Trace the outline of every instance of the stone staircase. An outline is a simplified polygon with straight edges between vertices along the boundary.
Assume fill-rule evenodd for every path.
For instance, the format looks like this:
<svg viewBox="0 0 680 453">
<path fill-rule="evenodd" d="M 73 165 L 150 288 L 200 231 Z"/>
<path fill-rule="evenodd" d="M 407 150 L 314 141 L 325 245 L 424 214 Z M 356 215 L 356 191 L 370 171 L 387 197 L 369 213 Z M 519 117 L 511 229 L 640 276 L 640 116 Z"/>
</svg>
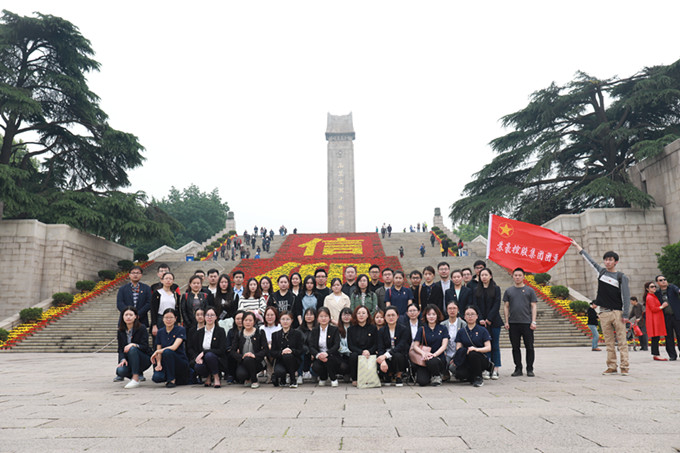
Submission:
<svg viewBox="0 0 680 453">
<path fill-rule="evenodd" d="M 119 313 L 116 306 L 116 297 L 119 286 L 94 299 L 82 307 L 76 310 L 16 345 L 11 351 L 22 352 L 112 352 L 117 351 L 116 334 Z M 212 268 L 216 268 L 222 273 L 229 273 L 241 262 L 240 258 L 233 261 L 220 258 L 216 261 L 210 260 L 196 262 L 166 262 L 175 276 L 175 280 L 184 292 L 190 278 L 199 268 L 205 272 Z M 142 281 L 150 286 L 157 281 L 156 270 L 159 260 L 145 271 Z M 262 252 L 262 258 L 273 257 L 285 239 L 277 235 L 271 243 L 270 252 Z M 261 245 L 261 238 L 258 238 L 256 245 Z"/>
<path fill-rule="evenodd" d="M 117 323 L 119 315 L 116 306 L 117 287 L 109 291 L 18 344 L 11 351 L 22 352 L 115 352 Z M 428 265 L 435 267 L 441 261 L 447 261 L 453 269 L 472 266 L 477 257 L 473 255 L 466 257 L 441 257 L 438 246 L 431 247 L 429 243 L 429 233 L 393 233 L 391 238 L 385 238 L 382 242 L 387 256 L 398 256 L 398 248 L 403 245 L 405 250 L 405 256 L 400 260 L 403 268 L 407 273 L 415 269 L 421 270 Z M 536 332 L 536 347 L 575 346 L 588 346 L 591 340 L 559 315 L 546 304 L 539 300 L 538 309 L 538 328 Z M 240 261 L 219 259 L 215 261 L 191 262 L 168 262 L 182 290 L 186 288 L 190 276 L 198 269 L 207 270 L 214 267 L 222 273 L 230 273 Z M 503 289 L 511 285 L 512 281 L 507 271 L 489 262 L 497 284 Z M 273 257 L 285 238 L 275 236 L 270 253 L 262 252 L 262 258 Z M 150 285 L 156 281 L 156 264 L 147 269 L 142 281 Z M 501 335 L 501 347 L 510 347 L 507 332 Z M 421 258 L 418 249 L 421 243 L 426 243 L 426 256 Z"/>
<path fill-rule="evenodd" d="M 399 247 L 404 246 L 404 258 L 399 259 L 406 274 L 413 270 L 422 271 L 425 266 L 430 265 L 436 269 L 439 262 L 444 261 L 448 262 L 452 270 L 467 267 L 473 268 L 473 262 L 481 258 L 472 253 L 466 257 L 442 257 L 439 251 L 439 246 L 436 242 L 434 247 L 430 246 L 429 233 L 393 233 L 391 238 L 381 239 L 386 255 L 399 256 Z M 535 333 L 535 347 L 542 347 L 589 346 L 591 339 L 539 298 L 537 309 L 537 329 Z M 492 270 L 495 282 L 500 286 L 502 291 L 513 284 L 511 276 L 505 269 L 491 262 L 487 262 L 488 267 Z M 506 330 L 502 328 L 500 347 L 511 347 L 509 337 Z M 425 257 L 420 257 L 419 248 L 421 243 L 425 243 L 426 251 Z"/>
</svg>

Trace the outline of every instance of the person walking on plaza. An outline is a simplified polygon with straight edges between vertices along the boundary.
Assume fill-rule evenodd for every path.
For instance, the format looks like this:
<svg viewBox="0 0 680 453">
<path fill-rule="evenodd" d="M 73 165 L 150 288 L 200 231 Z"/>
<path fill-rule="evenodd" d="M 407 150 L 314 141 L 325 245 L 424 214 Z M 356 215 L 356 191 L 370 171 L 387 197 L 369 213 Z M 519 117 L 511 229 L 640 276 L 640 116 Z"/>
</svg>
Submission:
<svg viewBox="0 0 680 453">
<path fill-rule="evenodd" d="M 592 351 L 602 351 L 599 347 L 599 338 L 598 323 L 599 325 L 598 315 L 596 309 L 597 305 L 593 302 L 591 302 L 587 312 L 588 319 L 587 323 L 592 335 Z"/>
<path fill-rule="evenodd" d="M 677 353 L 675 345 L 676 337 L 680 343 L 680 288 L 674 284 L 670 284 L 664 275 L 657 275 L 656 280 L 657 290 L 655 294 L 659 300 L 666 306 L 663 309 L 664 313 L 666 332 L 666 349 L 669 356 L 669 360 L 673 361 L 677 360 Z"/>
<path fill-rule="evenodd" d="M 503 298 L 505 321 L 505 327 L 508 331 L 512 347 L 512 352 L 515 369 L 511 376 L 522 376 L 522 361 L 520 345 L 520 339 L 523 339 L 526 352 L 526 369 L 528 377 L 534 377 L 533 366 L 535 356 L 534 345 L 534 330 L 536 329 L 537 299 L 535 291 L 523 283 L 525 274 L 523 268 L 515 268 L 512 273 L 513 285 L 505 290 Z"/>
<path fill-rule="evenodd" d="M 666 337 L 666 329 L 663 309 L 669 304 L 666 302 L 662 303 L 655 294 L 657 287 L 655 283 L 650 281 L 645 283 L 644 287 L 645 291 L 646 319 L 647 334 L 652 339 L 651 352 L 654 360 L 659 361 L 667 361 L 668 359 L 660 357 L 659 350 L 659 343 L 660 337 Z"/>
<path fill-rule="evenodd" d="M 629 371 L 629 357 L 626 336 L 626 324 L 629 320 L 624 317 L 630 310 L 630 294 L 628 277 L 623 273 L 615 270 L 620 256 L 612 251 L 606 252 L 603 257 L 604 267 L 595 262 L 592 257 L 575 241 L 571 242 L 584 258 L 598 273 L 598 284 L 597 295 L 594 302 L 600 309 L 599 316 L 607 351 L 607 368 L 602 374 L 607 375 L 615 375 L 620 368 L 620 375 L 627 375 Z M 620 359 L 620 366 L 617 365 L 617 359 L 615 347 L 615 343 L 618 343 L 618 347 Z"/>
</svg>

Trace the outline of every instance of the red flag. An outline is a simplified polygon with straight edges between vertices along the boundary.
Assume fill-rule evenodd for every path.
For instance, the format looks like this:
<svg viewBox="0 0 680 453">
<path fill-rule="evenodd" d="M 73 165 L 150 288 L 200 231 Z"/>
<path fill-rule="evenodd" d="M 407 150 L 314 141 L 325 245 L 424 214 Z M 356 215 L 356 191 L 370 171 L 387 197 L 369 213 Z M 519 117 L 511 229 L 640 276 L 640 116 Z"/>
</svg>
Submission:
<svg viewBox="0 0 680 453">
<path fill-rule="evenodd" d="M 511 269 L 521 267 L 527 272 L 537 273 L 546 272 L 552 268 L 563 256 L 571 245 L 572 239 L 543 227 L 490 214 L 489 227 L 489 239 L 487 245 L 487 258 L 499 265 Z"/>
</svg>

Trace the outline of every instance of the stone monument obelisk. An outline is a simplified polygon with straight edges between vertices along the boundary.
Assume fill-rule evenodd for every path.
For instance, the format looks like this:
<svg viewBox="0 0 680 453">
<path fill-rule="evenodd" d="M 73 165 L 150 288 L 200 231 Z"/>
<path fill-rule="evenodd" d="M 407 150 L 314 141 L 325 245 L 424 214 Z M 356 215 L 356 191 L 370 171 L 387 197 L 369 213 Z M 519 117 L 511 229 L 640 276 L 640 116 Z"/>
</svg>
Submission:
<svg viewBox="0 0 680 453">
<path fill-rule="evenodd" d="M 328 144 L 328 233 L 336 233 L 355 232 L 355 204 L 353 142 L 355 135 L 352 119 L 352 114 L 337 116 L 328 113 L 326 137 Z"/>
</svg>

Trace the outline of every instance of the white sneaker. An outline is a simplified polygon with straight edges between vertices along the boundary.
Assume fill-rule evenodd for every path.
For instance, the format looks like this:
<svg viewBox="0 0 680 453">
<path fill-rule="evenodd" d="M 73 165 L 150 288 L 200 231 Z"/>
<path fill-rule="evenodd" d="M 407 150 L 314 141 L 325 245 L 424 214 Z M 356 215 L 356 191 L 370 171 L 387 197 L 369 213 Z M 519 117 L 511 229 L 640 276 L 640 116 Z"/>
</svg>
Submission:
<svg viewBox="0 0 680 453">
<path fill-rule="evenodd" d="M 322 387 L 326 385 L 326 380 L 321 380 L 321 378 L 318 382 L 318 386 Z"/>
<path fill-rule="evenodd" d="M 131 389 L 139 387 L 140 385 L 139 381 L 134 380 L 130 380 L 130 382 L 125 385 L 124 388 L 127 389 Z"/>
<path fill-rule="evenodd" d="M 297 379 L 297 383 L 298 385 L 302 385 L 303 383 L 303 378 L 302 376 L 298 376 Z"/>
<path fill-rule="evenodd" d="M 255 389 L 259 388 L 260 384 L 257 382 L 255 382 L 251 384 L 251 388 L 254 389 Z"/>
<path fill-rule="evenodd" d="M 491 379 L 494 380 L 498 380 L 499 378 L 499 374 L 497 370 L 494 370 L 491 374 Z"/>
<path fill-rule="evenodd" d="M 306 371 L 308 372 L 304 372 L 302 376 L 304 380 L 310 380 L 312 379 L 312 375 L 310 371 Z"/>
<path fill-rule="evenodd" d="M 482 375 L 483 379 L 487 380 L 491 377 L 489 372 L 487 371 L 483 371 Z"/>
<path fill-rule="evenodd" d="M 337 380 L 332 380 L 331 383 L 331 387 L 338 387 L 339 383 L 338 385 L 338 380 L 336 379 Z"/>
</svg>

